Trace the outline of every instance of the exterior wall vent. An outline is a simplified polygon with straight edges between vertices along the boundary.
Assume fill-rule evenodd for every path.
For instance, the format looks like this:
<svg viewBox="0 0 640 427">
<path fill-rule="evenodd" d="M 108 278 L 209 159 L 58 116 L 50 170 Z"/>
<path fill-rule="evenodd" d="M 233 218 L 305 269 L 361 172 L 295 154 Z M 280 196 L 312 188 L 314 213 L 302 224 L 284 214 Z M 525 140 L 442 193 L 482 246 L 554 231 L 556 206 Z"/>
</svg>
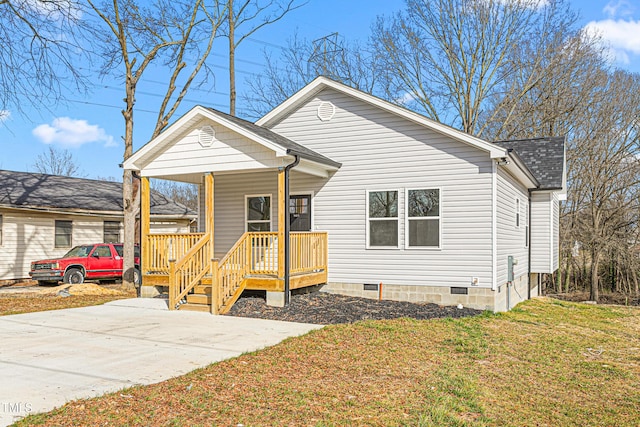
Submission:
<svg viewBox="0 0 640 427">
<path fill-rule="evenodd" d="M 466 295 L 468 294 L 468 288 L 464 287 L 452 287 L 451 286 L 450 291 L 451 294 Z"/>
<path fill-rule="evenodd" d="M 323 101 L 325 102 L 321 102 L 318 108 L 317 114 L 321 121 L 330 121 L 333 117 L 335 114 L 335 106 L 330 102 Z"/>
<path fill-rule="evenodd" d="M 215 133 L 214 129 L 210 126 L 204 126 L 199 129 L 198 136 L 198 141 L 202 147 L 210 147 L 213 143 L 215 137 Z"/>
</svg>

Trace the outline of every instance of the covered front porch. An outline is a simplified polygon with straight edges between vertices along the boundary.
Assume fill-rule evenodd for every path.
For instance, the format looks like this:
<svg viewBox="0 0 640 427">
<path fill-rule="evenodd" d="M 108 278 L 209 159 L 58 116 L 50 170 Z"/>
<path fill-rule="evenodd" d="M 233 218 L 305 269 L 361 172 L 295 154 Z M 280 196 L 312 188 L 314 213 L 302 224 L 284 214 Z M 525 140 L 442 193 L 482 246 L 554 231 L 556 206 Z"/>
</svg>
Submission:
<svg viewBox="0 0 640 427">
<path fill-rule="evenodd" d="M 286 305 L 290 290 L 327 283 L 328 237 L 326 232 L 317 231 L 311 222 L 311 204 L 315 186 L 319 188 L 340 165 L 322 156 L 253 124 L 212 110 L 196 107 L 161 135 L 133 155 L 124 165 L 141 175 L 141 261 L 142 287 L 168 287 L 170 309 L 190 309 L 222 314 L 228 311 L 244 290 L 266 291 L 268 304 Z M 199 185 L 198 232 L 179 234 L 150 234 L 150 181 L 151 177 Z M 294 196 L 290 194 L 291 171 L 295 168 L 295 176 L 302 179 Z M 301 222 L 298 217 L 307 219 Z"/>
</svg>

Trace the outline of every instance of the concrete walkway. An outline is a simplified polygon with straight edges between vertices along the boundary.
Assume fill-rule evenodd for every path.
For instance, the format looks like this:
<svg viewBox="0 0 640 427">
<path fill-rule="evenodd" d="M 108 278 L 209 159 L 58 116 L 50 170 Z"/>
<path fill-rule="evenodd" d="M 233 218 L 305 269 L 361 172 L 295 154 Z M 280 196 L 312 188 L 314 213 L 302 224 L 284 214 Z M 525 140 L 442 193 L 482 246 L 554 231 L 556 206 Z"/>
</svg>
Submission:
<svg viewBox="0 0 640 427">
<path fill-rule="evenodd" d="M 130 299 L 113 302 L 99 306 L 6 316 L 0 318 L 0 426 L 6 426 L 26 414 L 49 411 L 71 400 L 96 396 L 135 385 L 156 383 L 240 354 L 277 344 L 287 337 L 296 336 L 321 327 L 317 325 L 212 315 L 206 313 L 169 311 L 163 299 Z"/>
</svg>

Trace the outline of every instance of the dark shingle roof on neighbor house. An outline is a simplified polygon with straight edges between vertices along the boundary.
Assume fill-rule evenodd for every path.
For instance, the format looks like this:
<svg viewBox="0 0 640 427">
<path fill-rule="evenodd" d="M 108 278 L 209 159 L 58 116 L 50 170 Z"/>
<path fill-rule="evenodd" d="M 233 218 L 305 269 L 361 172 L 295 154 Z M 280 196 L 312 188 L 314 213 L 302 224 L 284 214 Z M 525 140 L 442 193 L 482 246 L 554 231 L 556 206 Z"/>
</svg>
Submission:
<svg viewBox="0 0 640 427">
<path fill-rule="evenodd" d="M 565 149 L 564 145 L 565 141 L 565 137 L 548 137 L 544 138 L 539 138 L 503 141 L 494 142 L 501 147 L 514 150 L 534 176 L 540 184 L 540 190 L 562 189 L 563 185 L 563 177 L 565 158 Z"/>
<path fill-rule="evenodd" d="M 122 213 L 123 209 L 122 198 L 122 183 L 118 182 L 106 181 L 17 171 L 0 170 L 0 207 L 44 209 L 71 211 L 92 211 L 106 213 Z M 151 191 L 151 214 L 165 216 L 195 216 L 195 212 L 157 192 Z"/>
</svg>

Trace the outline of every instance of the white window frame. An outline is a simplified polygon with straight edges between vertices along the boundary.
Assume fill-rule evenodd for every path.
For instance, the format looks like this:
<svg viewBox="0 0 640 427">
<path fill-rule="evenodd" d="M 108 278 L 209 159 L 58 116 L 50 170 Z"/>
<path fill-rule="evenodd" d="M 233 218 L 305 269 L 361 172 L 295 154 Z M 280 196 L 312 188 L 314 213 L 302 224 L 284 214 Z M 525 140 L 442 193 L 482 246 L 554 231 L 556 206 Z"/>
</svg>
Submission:
<svg viewBox="0 0 640 427">
<path fill-rule="evenodd" d="M 515 203 L 515 228 L 519 229 L 520 227 L 521 216 L 520 207 L 521 203 L 520 202 L 520 198 L 516 196 Z"/>
<path fill-rule="evenodd" d="M 404 217 L 405 221 L 405 249 L 412 250 L 442 250 L 442 209 L 443 193 L 441 187 L 428 187 L 407 188 L 405 191 L 405 206 L 404 204 L 405 213 Z M 409 191 L 414 191 L 417 190 L 438 190 L 439 198 L 439 216 L 421 217 L 409 217 L 409 208 L 408 204 L 409 200 Z M 433 220 L 437 219 L 439 227 L 438 228 L 438 246 L 410 246 L 409 227 L 410 220 L 423 220 L 425 219 Z"/>
<path fill-rule="evenodd" d="M 389 249 L 401 249 L 401 220 L 401 215 L 400 208 L 402 207 L 400 197 L 403 192 L 401 189 L 393 188 L 395 189 L 376 189 L 366 190 L 365 199 L 365 205 L 366 219 L 365 223 L 366 233 L 366 249 L 371 249 L 375 250 L 382 249 L 382 250 Z M 370 218 L 369 211 L 370 211 L 369 202 L 369 194 L 375 192 L 391 192 L 396 191 L 398 197 L 397 204 L 397 208 L 398 212 L 396 217 L 397 227 L 397 235 L 398 237 L 396 246 L 370 246 L 370 221 L 375 221 L 392 220 L 392 218 Z"/>
<path fill-rule="evenodd" d="M 103 220 L 103 243 L 121 243 L 122 233 L 122 223 L 121 221 L 109 220 Z M 106 228 L 106 224 L 111 222 L 111 226 L 112 225 L 116 223 L 118 224 L 118 238 L 116 242 L 106 242 L 105 240 L 106 234 L 105 236 Z M 111 231 L 112 233 L 116 230 L 112 229 Z"/>
<path fill-rule="evenodd" d="M 248 199 L 258 197 L 270 197 L 270 204 L 269 221 L 268 219 L 269 227 L 269 232 L 273 231 L 273 209 L 274 209 L 272 193 L 266 193 L 264 194 L 255 194 L 245 195 L 244 200 L 244 231 L 247 232 L 248 230 L 248 225 L 249 221 L 248 216 Z M 250 222 L 259 222 L 266 223 L 266 220 L 253 220 Z"/>
<path fill-rule="evenodd" d="M 73 246 L 73 221 L 71 220 L 54 220 L 54 248 L 72 248 Z M 58 246 L 56 240 L 57 235 L 58 235 L 57 231 L 58 227 L 58 222 L 72 223 L 71 224 L 71 226 L 69 240 L 69 245 L 67 246 Z"/>
</svg>

